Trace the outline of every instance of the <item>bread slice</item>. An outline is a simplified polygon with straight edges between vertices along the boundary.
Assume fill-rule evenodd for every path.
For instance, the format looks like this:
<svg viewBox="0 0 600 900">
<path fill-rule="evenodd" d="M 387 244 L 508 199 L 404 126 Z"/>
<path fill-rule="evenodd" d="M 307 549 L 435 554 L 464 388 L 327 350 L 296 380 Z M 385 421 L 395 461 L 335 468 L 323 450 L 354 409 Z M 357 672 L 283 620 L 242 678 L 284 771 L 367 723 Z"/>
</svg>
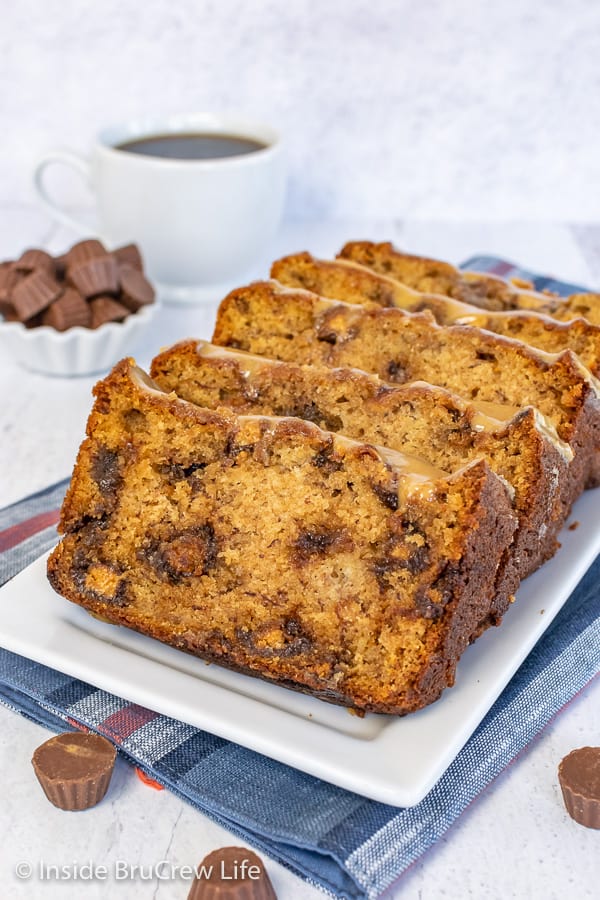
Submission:
<svg viewBox="0 0 600 900">
<path fill-rule="evenodd" d="M 518 310 L 488 311 L 441 294 L 422 293 L 363 266 L 343 259 L 333 261 L 317 260 L 306 252 L 286 257 L 275 262 L 271 270 L 271 276 L 286 286 L 306 289 L 327 298 L 366 305 L 393 306 L 412 312 L 430 310 L 438 323 L 443 325 L 466 324 L 517 339 L 548 352 L 558 352 L 570 348 L 594 375 L 600 375 L 600 327 L 580 317 L 570 321 L 557 321 L 552 315 L 530 310 Z"/>
<path fill-rule="evenodd" d="M 600 481 L 600 385 L 571 351 L 548 355 L 518 341 L 469 326 L 439 326 L 428 312 L 413 314 L 394 308 L 367 308 L 323 299 L 309 292 L 283 288 L 275 282 L 258 282 L 230 293 L 219 306 L 213 343 L 289 361 L 336 366 L 354 366 L 376 374 L 384 380 L 399 383 L 422 380 L 440 385 L 468 399 L 517 406 L 534 406 L 553 423 L 560 438 L 571 445 L 575 456 L 569 468 L 569 495 L 576 496 L 586 486 L 596 486 Z"/>
<path fill-rule="evenodd" d="M 573 455 L 570 447 L 559 440 L 552 426 L 532 407 L 517 411 L 509 407 L 496 407 L 491 411 L 505 419 L 495 419 L 479 408 L 445 389 L 422 382 L 400 385 L 382 383 L 378 377 L 358 370 L 286 363 L 189 339 L 168 348 L 152 361 L 151 376 L 161 388 L 203 407 L 214 408 L 225 403 L 239 414 L 265 414 L 297 417 L 311 421 L 325 429 L 426 458 L 431 463 L 451 473 L 476 459 L 484 458 L 492 470 L 511 486 L 519 527 L 499 572 L 498 602 L 493 605 L 492 620 L 496 625 L 506 610 L 508 598 L 524 578 L 555 553 L 556 536 L 569 511 L 573 498 L 564 495 L 568 465 Z"/>
<path fill-rule="evenodd" d="M 568 321 L 576 317 L 582 317 L 592 324 L 600 326 L 600 293 L 589 292 L 571 295 L 562 302 L 548 304 L 547 308 L 541 310 L 549 313 L 555 319 L 563 321 Z"/>
<path fill-rule="evenodd" d="M 600 295 L 592 293 L 576 294 L 566 298 L 551 294 L 536 292 L 529 283 L 523 283 L 518 280 L 508 281 L 496 275 L 459 270 L 448 263 L 434 259 L 407 254 L 397 250 L 390 242 L 376 243 L 365 241 L 348 242 L 341 250 L 339 257 L 368 267 L 381 274 L 389 276 L 421 292 L 443 294 L 476 306 L 490 310 L 527 309 L 534 310 L 564 321 L 583 316 L 592 324 L 600 326 Z"/>
<path fill-rule="evenodd" d="M 363 711 L 403 714 L 431 703 L 454 681 L 456 665 L 473 632 L 494 601 L 496 571 L 516 526 L 506 488 L 481 460 L 450 476 L 414 458 L 322 431 L 316 425 L 291 418 L 239 416 L 225 409 L 209 411 L 160 391 L 130 360 L 123 360 L 95 389 L 96 400 L 61 514 L 60 531 L 64 536 L 47 563 L 50 582 L 59 593 L 104 619 L 131 628 L 209 660 Z"/>
<path fill-rule="evenodd" d="M 377 306 L 405 308 L 405 304 L 414 302 L 423 296 L 420 291 L 394 278 L 359 263 L 341 258 L 330 260 L 315 259 L 308 251 L 292 254 L 275 261 L 271 266 L 270 277 L 287 287 L 307 290 L 324 297 L 351 303 L 371 304 Z"/>
</svg>

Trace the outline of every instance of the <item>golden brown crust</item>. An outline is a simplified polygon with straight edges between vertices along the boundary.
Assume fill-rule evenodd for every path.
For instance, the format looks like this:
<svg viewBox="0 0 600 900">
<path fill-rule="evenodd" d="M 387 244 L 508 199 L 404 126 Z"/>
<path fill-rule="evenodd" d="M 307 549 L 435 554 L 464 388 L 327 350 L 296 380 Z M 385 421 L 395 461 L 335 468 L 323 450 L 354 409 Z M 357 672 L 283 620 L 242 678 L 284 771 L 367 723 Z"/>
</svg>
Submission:
<svg viewBox="0 0 600 900">
<path fill-rule="evenodd" d="M 425 313 L 413 314 L 397 309 L 368 309 L 327 300 L 304 291 L 280 290 L 274 282 L 260 282 L 232 292 L 220 305 L 213 339 L 214 343 L 288 360 L 330 366 L 354 365 L 379 375 L 383 380 L 402 383 L 417 379 L 437 383 L 468 398 L 517 406 L 533 405 L 553 422 L 561 438 L 572 445 L 576 457 L 569 469 L 569 495 L 576 497 L 583 487 L 600 483 L 600 405 L 598 383 L 569 350 L 556 355 L 545 354 L 515 340 L 467 326 L 439 326 Z"/>
<path fill-rule="evenodd" d="M 340 259 L 357 263 L 424 293 L 441 294 L 489 311 L 512 310 L 524 310 L 537 311 L 563 321 L 584 317 L 592 325 L 600 325 L 600 295 L 592 293 L 571 295 L 567 299 L 547 292 L 535 292 L 530 283 L 515 279 L 508 281 L 499 276 L 476 272 L 462 271 L 447 263 L 435 259 L 407 254 L 398 250 L 389 242 L 377 243 L 366 241 L 355 241 L 346 243 L 338 255 Z"/>
<path fill-rule="evenodd" d="M 239 413 L 292 415 L 313 421 L 321 427 L 424 457 L 439 467 L 451 471 L 481 457 L 514 489 L 514 505 L 520 525 L 504 565 L 499 569 L 498 594 L 504 599 L 494 610 L 498 620 L 507 608 L 502 605 L 523 579 L 556 551 L 556 536 L 568 514 L 573 497 L 566 493 L 568 464 L 566 448 L 548 434 L 548 428 L 531 406 L 515 413 L 508 407 L 503 422 L 488 417 L 474 406 L 446 389 L 422 382 L 394 385 L 380 381 L 377 377 L 355 369 L 300 365 L 251 355 L 202 342 L 186 341 L 165 350 L 153 360 L 151 374 L 165 391 L 175 391 L 180 397 L 209 408 L 225 401 Z"/>
<path fill-rule="evenodd" d="M 542 350 L 555 353 L 569 348 L 578 355 L 584 365 L 595 375 L 600 375 L 600 326 L 592 324 L 581 317 L 585 312 L 580 312 L 578 318 L 565 319 L 565 303 L 560 306 L 561 322 L 549 312 L 544 313 L 529 309 L 525 311 L 517 309 L 492 311 L 439 294 L 422 293 L 347 259 L 332 261 L 317 260 L 307 253 L 289 256 L 275 262 L 271 270 L 271 276 L 286 286 L 307 289 L 327 298 L 365 305 L 396 307 L 411 312 L 430 310 L 438 323 L 444 325 L 467 324 L 522 341 Z M 582 308 L 589 313 L 591 303 Z"/>
<path fill-rule="evenodd" d="M 600 326 L 600 294 L 592 292 L 572 295 L 560 303 L 554 304 L 549 304 L 548 311 L 554 318 L 563 321 L 568 321 L 578 317 L 583 317 L 593 325 Z"/>
<path fill-rule="evenodd" d="M 379 273 L 395 279 L 421 292 L 443 294 L 474 305 L 493 310 L 513 308 L 519 292 L 507 282 L 496 276 L 470 273 L 470 277 L 465 277 L 460 271 L 450 264 L 436 259 L 407 254 L 397 250 L 390 242 L 375 243 L 368 241 L 353 241 L 345 244 L 338 257 L 359 263 Z"/>
<path fill-rule="evenodd" d="M 361 303 L 370 302 L 378 306 L 393 306 L 402 307 L 405 300 L 413 299 L 416 292 L 395 280 L 375 272 L 367 267 L 344 260 L 316 260 L 308 251 L 287 256 L 272 263 L 270 277 L 289 287 L 304 289 L 325 297 L 352 303 Z"/>
</svg>

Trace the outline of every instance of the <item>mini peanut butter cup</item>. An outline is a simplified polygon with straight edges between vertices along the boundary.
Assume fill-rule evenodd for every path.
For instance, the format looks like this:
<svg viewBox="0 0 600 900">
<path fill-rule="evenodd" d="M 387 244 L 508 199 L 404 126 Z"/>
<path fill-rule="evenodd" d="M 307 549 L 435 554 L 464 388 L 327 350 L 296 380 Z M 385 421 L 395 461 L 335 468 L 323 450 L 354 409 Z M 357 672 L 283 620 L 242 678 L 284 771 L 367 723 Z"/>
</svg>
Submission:
<svg viewBox="0 0 600 900">
<path fill-rule="evenodd" d="M 134 312 L 138 310 L 143 306 L 153 303 L 155 296 L 155 292 L 152 286 L 139 270 L 128 264 L 124 264 L 119 267 L 119 276 L 121 288 L 120 302 L 124 304 L 129 310 Z"/>
<path fill-rule="evenodd" d="M 61 332 L 75 326 L 89 327 L 92 319 L 92 312 L 89 304 L 75 290 L 67 289 L 43 314 L 42 324 L 47 325 Z"/>
<path fill-rule="evenodd" d="M 0 262 L 0 320 L 10 323 L 22 323 L 27 329 L 45 325 L 63 333 L 76 326 L 95 329 L 107 323 L 123 320 L 155 301 L 154 288 L 143 275 L 141 254 L 134 244 L 126 245 L 113 252 L 108 252 L 99 240 L 89 239 L 78 243 L 62 256 L 54 257 L 40 248 L 30 248 L 24 251 L 18 259 Z"/>
<path fill-rule="evenodd" d="M 76 266 L 93 258 L 105 256 L 107 252 L 106 249 L 98 239 L 88 239 L 79 242 L 72 246 L 69 251 L 59 258 L 67 270 L 72 266 Z"/>
<path fill-rule="evenodd" d="M 90 301 L 89 305 L 91 312 L 91 322 L 89 327 L 94 329 L 108 322 L 121 321 L 129 315 L 130 311 L 122 304 L 109 296 L 100 296 Z"/>
<path fill-rule="evenodd" d="M 277 900 L 272 884 L 261 859 L 253 851 L 239 847 L 226 847 L 211 852 L 205 857 L 197 868 L 197 873 L 188 895 L 188 900 Z"/>
<path fill-rule="evenodd" d="M 118 268 L 115 258 L 107 254 L 101 257 L 95 257 L 76 265 L 68 266 L 68 279 L 82 296 L 89 299 L 102 294 L 117 294 L 119 290 L 119 279 Z"/>
<path fill-rule="evenodd" d="M 62 286 L 47 272 L 38 270 L 28 275 L 17 283 L 10 295 L 10 301 L 19 320 L 25 322 L 48 307 L 62 292 Z"/>
<path fill-rule="evenodd" d="M 143 271 L 143 260 L 139 248 L 134 244 L 127 244 L 112 251 L 114 256 L 119 264 L 128 265 L 136 269 L 141 272 Z"/>
<path fill-rule="evenodd" d="M 99 735 L 80 732 L 67 732 L 51 738 L 35 750 L 32 760 L 34 771 L 47 798 L 53 805 L 64 810 L 74 811 L 87 809 L 96 805 L 106 794 L 112 774 L 116 757 L 116 750 L 110 742 Z"/>
<path fill-rule="evenodd" d="M 27 273 L 37 270 L 43 270 L 53 275 L 55 274 L 55 265 L 52 256 L 42 249 L 34 248 L 30 248 L 24 252 L 13 264 L 14 269 L 18 272 Z"/>
<path fill-rule="evenodd" d="M 23 275 L 15 270 L 9 261 L 0 265 L 0 302 L 9 304 L 12 293 L 18 282 L 22 279 Z"/>
<path fill-rule="evenodd" d="M 558 771 L 559 780 L 565 805 L 570 816 L 578 823 L 589 828 L 600 829 L 600 747 L 582 747 L 571 752 L 561 761 Z"/>
</svg>

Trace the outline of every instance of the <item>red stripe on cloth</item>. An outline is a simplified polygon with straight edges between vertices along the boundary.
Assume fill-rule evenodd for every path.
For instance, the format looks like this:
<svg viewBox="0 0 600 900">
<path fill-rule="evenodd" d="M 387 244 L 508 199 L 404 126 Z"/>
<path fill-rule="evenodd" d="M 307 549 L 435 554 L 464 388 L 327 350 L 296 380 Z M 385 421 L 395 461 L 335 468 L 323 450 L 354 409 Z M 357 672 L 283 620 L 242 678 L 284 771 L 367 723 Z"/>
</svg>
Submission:
<svg viewBox="0 0 600 900">
<path fill-rule="evenodd" d="M 144 725 L 158 717 L 158 713 L 149 710 L 135 704 L 132 704 L 112 714 L 96 726 L 103 730 L 112 737 L 115 741 L 120 742 L 128 737 L 140 727 Z"/>
<path fill-rule="evenodd" d="M 66 715 L 66 720 L 72 727 L 85 732 L 88 733 L 90 732 L 90 729 L 86 726 Z"/>
<path fill-rule="evenodd" d="M 0 532 L 0 552 L 4 552 L 14 547 L 28 538 L 48 527 L 58 523 L 60 515 L 60 509 L 54 509 L 37 515 L 25 521 L 11 527 Z"/>
<path fill-rule="evenodd" d="M 514 266 L 510 263 L 503 261 L 499 261 L 494 264 L 488 271 L 490 274 L 494 274 L 500 276 L 505 276 L 510 272 L 514 270 Z"/>
</svg>

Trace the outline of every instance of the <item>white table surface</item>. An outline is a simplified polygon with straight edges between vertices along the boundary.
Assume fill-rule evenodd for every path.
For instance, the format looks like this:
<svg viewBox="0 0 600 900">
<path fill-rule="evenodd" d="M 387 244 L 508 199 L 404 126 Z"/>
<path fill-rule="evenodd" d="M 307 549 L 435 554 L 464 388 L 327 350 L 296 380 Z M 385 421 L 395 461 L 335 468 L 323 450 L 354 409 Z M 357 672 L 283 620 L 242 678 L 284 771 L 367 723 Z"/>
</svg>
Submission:
<svg viewBox="0 0 600 900">
<path fill-rule="evenodd" d="M 564 810 L 556 775 L 560 759 L 574 747 L 600 744 L 600 679 L 596 679 L 548 726 L 536 741 L 470 806 L 450 831 L 387 893 L 388 897 L 450 900 L 510 898 L 581 900 L 597 896 L 600 873 L 600 833 L 574 824 Z M 41 881 L 38 874 L 19 882 L 14 867 L 21 861 L 51 865 L 96 863 L 152 866 L 165 859 L 174 866 L 196 865 L 208 851 L 240 841 L 167 791 L 157 792 L 143 785 L 127 765 L 119 762 L 109 795 L 97 809 L 75 815 L 57 811 L 44 799 L 29 763 L 33 750 L 49 733 L 0 706 L 0 764 L 4 783 L 0 811 L 0 893 L 2 897 L 59 900 L 64 897 L 176 900 L 187 896 L 189 884 L 181 880 L 149 881 L 143 877 L 111 882 Z M 454 225 L 404 221 L 356 222 L 287 224 L 253 277 L 267 275 L 268 259 L 305 248 L 319 256 L 331 255 L 347 239 L 391 239 L 408 250 L 440 256 L 454 262 L 479 252 L 499 253 L 532 268 L 586 284 L 600 283 L 599 231 L 551 225 Z M 94 378 L 61 379 L 32 374 L 0 358 L 0 507 L 68 475 L 84 430 Z M 59 253 L 73 242 L 75 236 L 54 228 L 38 210 L 24 207 L 0 211 L 0 258 L 12 258 L 28 246 L 45 246 Z M 184 336 L 210 337 L 215 306 L 202 309 L 164 306 L 151 334 L 139 348 L 138 361 L 146 365 L 158 348 Z M 269 872 L 280 900 L 316 900 L 322 894 L 267 858 Z"/>
</svg>

